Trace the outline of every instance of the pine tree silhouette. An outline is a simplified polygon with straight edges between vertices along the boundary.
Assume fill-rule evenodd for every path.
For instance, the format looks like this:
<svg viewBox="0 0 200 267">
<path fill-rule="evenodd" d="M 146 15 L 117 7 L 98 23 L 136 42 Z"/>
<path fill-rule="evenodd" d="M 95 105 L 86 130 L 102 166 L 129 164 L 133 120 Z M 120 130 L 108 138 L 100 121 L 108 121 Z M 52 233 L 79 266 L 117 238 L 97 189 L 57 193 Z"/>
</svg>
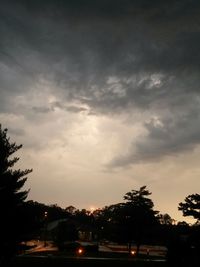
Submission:
<svg viewBox="0 0 200 267">
<path fill-rule="evenodd" d="M 14 142 L 11 142 L 9 137 L 7 135 L 7 129 L 3 129 L 0 123 L 0 241 L 0 255 L 1 259 L 5 258 L 5 255 L 12 254 L 16 247 L 16 245 L 20 238 L 20 229 L 21 229 L 19 224 L 20 220 L 19 211 L 21 205 L 22 205 L 28 194 L 29 190 L 21 191 L 27 179 L 27 175 L 32 172 L 32 169 L 21 170 L 19 169 L 13 169 L 14 165 L 19 161 L 19 157 L 12 157 L 13 154 L 23 147 L 22 145 L 18 145 Z"/>
</svg>

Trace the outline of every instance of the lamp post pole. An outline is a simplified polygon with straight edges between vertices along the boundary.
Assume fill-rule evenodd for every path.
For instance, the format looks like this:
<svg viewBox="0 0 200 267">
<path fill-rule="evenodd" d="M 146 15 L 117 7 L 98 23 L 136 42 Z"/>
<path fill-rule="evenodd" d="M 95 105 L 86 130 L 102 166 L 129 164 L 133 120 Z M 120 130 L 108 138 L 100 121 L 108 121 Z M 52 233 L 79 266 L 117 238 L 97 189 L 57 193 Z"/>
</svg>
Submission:
<svg viewBox="0 0 200 267">
<path fill-rule="evenodd" d="M 47 225 L 48 213 L 49 212 L 45 211 L 44 216 L 44 247 L 48 246 L 47 245 L 47 239 L 46 241 L 47 237 Z"/>
</svg>

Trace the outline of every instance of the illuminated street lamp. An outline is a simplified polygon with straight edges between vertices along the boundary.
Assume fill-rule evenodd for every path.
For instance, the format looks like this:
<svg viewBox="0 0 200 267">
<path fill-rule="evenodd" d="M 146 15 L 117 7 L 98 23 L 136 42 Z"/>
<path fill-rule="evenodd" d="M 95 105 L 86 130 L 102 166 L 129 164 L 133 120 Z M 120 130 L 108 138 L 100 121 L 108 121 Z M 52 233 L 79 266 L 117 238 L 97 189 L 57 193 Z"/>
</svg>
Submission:
<svg viewBox="0 0 200 267">
<path fill-rule="evenodd" d="M 47 234 L 47 225 L 48 213 L 46 210 L 44 213 L 44 245 L 46 248 L 47 244 L 46 240 Z"/>
<path fill-rule="evenodd" d="M 135 250 L 131 250 L 130 253 L 133 257 L 134 256 L 136 255 L 136 251 Z"/>
</svg>

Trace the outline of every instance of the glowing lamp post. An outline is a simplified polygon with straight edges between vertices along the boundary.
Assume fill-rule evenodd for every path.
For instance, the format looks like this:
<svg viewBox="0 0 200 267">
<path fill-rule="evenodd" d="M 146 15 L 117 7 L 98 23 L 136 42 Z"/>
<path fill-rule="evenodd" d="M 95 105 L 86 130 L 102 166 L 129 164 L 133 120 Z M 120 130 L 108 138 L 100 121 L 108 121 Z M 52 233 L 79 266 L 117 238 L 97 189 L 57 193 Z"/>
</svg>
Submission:
<svg viewBox="0 0 200 267">
<path fill-rule="evenodd" d="M 47 245 L 46 238 L 47 240 L 47 225 L 48 213 L 49 212 L 45 211 L 44 216 L 44 244 L 45 248 Z"/>
</svg>

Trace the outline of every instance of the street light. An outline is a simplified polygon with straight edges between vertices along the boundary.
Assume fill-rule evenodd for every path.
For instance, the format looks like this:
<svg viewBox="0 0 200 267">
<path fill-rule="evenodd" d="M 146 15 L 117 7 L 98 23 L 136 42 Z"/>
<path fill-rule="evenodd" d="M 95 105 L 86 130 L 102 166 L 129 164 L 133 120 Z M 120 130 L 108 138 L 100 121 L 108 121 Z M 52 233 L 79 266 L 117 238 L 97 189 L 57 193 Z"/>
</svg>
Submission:
<svg viewBox="0 0 200 267">
<path fill-rule="evenodd" d="M 48 246 L 47 245 L 46 239 L 47 235 L 47 225 L 48 213 L 46 210 L 44 213 L 44 247 Z"/>
</svg>

